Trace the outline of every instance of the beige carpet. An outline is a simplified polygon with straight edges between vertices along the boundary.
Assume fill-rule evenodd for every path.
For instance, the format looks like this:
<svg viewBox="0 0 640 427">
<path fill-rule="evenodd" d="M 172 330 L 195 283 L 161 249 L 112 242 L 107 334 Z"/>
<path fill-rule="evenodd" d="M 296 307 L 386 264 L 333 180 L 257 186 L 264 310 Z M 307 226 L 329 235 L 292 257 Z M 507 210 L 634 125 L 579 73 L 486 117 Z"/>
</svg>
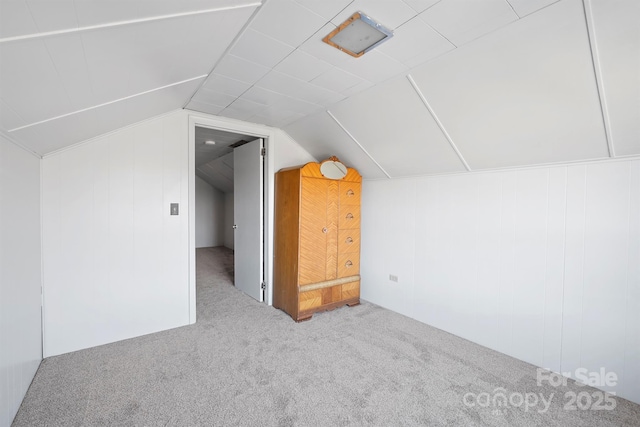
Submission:
<svg viewBox="0 0 640 427">
<path fill-rule="evenodd" d="M 615 410 L 564 410 L 566 392 L 598 391 L 570 384 L 566 387 L 537 386 L 535 367 L 368 303 L 315 315 L 311 321 L 297 324 L 282 312 L 255 301 L 232 286 L 233 264 L 231 251 L 222 247 L 197 250 L 197 324 L 55 357 L 44 360 L 15 419 L 14 426 L 235 426 L 433 425 L 496 426 L 624 426 L 639 425 L 640 406 L 617 397 Z M 541 401 L 531 406 L 534 394 L 550 402 L 547 411 Z M 492 399 L 501 391 L 508 397 L 505 405 L 497 406 L 504 401 Z M 519 398 L 530 400 L 528 407 Z"/>
</svg>

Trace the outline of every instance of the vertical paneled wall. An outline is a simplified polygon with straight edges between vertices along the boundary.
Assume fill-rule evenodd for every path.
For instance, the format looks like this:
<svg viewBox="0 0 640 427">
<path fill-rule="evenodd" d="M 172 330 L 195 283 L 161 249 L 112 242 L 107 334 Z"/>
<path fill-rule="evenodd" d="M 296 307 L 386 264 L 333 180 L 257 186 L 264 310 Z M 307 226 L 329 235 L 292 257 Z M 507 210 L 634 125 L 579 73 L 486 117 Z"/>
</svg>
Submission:
<svg viewBox="0 0 640 427">
<path fill-rule="evenodd" d="M 44 158 L 42 171 L 44 298 L 44 356 L 51 356 L 184 325 L 189 322 L 188 247 L 188 119 L 185 112 L 178 112 L 139 124 Z M 179 216 L 170 215 L 170 203 L 180 203 Z"/>
<path fill-rule="evenodd" d="M 225 201 L 224 193 L 213 187 L 201 178 L 197 176 L 195 178 L 195 214 L 196 228 L 195 232 L 196 248 L 200 248 L 220 246 L 224 244 Z"/>
<path fill-rule="evenodd" d="M 539 366 L 559 372 L 575 372 L 579 367 L 596 372 L 602 367 L 619 375 L 618 386 L 603 388 L 640 403 L 640 160 L 622 161 L 461 175 L 365 182 L 363 186 L 362 243 L 362 298 L 483 345 Z M 399 276 L 398 283 L 389 280 L 390 273 Z"/>
<path fill-rule="evenodd" d="M 40 159 L 28 153 L 0 136 L 0 356 L 0 426 L 9 426 L 13 419 L 42 359 L 41 282 L 41 259 L 40 204 Z"/>
</svg>

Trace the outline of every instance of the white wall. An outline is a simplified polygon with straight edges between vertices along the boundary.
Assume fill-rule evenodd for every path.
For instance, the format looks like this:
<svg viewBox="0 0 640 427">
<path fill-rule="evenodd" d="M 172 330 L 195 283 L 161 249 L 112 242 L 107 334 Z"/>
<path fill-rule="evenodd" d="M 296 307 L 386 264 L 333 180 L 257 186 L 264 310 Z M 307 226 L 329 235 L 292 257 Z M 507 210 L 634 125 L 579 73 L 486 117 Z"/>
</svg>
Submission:
<svg viewBox="0 0 640 427">
<path fill-rule="evenodd" d="M 182 110 L 129 127 L 64 151 L 47 156 L 42 161 L 43 244 L 44 277 L 44 356 L 50 356 L 189 324 L 189 236 L 188 232 L 189 200 L 188 116 Z M 170 216 L 170 203 L 180 203 L 180 216 Z"/>
<path fill-rule="evenodd" d="M 40 209 L 40 159 L 13 144 L 0 135 L 0 426 L 10 425 L 42 359 L 41 284 L 41 254 Z"/>
<path fill-rule="evenodd" d="M 225 198 L 224 193 L 213 187 L 196 175 L 195 180 L 195 198 L 196 244 L 196 248 L 212 247 L 224 245 Z"/>
<path fill-rule="evenodd" d="M 621 161 L 495 172 L 364 182 L 362 201 L 362 298 L 496 350 L 556 372 L 574 372 L 578 367 L 597 372 L 602 367 L 617 374 L 620 379 L 616 387 L 606 389 L 640 404 L 640 160 Z M 399 276 L 397 284 L 389 280 L 390 273 Z"/>
<path fill-rule="evenodd" d="M 276 132 L 276 143 L 273 147 L 274 167 L 274 171 L 276 172 L 283 168 L 301 165 L 311 162 L 320 161 L 325 159 L 316 159 L 284 131 L 278 129 Z"/>
<path fill-rule="evenodd" d="M 234 231 L 233 227 L 234 221 L 234 192 L 228 192 L 224 194 L 224 224 L 223 226 L 224 246 L 230 249 L 234 250 Z"/>
</svg>

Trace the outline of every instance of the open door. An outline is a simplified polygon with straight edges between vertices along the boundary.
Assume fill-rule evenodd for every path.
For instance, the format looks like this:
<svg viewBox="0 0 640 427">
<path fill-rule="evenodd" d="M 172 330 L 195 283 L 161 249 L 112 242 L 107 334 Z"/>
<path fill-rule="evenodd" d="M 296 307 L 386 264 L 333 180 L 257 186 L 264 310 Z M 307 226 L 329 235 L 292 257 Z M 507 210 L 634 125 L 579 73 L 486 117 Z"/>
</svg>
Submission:
<svg viewBox="0 0 640 427">
<path fill-rule="evenodd" d="M 264 175 L 263 152 L 263 139 L 258 139 L 234 149 L 234 262 L 235 286 L 242 291 L 257 300 L 262 302 L 264 298 L 262 286 L 264 273 L 263 262 L 263 253 L 264 249 L 263 236 L 264 213 L 263 204 L 263 179 Z"/>
</svg>

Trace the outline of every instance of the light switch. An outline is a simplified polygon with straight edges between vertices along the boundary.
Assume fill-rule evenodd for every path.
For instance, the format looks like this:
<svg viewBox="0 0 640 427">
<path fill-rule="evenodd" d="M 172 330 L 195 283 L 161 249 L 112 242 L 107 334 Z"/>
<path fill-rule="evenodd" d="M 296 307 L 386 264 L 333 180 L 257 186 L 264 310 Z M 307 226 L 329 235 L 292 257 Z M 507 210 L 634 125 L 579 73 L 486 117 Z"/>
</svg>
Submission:
<svg viewBox="0 0 640 427">
<path fill-rule="evenodd" d="M 170 206 L 170 215 L 179 215 L 179 203 L 171 203 Z"/>
</svg>

